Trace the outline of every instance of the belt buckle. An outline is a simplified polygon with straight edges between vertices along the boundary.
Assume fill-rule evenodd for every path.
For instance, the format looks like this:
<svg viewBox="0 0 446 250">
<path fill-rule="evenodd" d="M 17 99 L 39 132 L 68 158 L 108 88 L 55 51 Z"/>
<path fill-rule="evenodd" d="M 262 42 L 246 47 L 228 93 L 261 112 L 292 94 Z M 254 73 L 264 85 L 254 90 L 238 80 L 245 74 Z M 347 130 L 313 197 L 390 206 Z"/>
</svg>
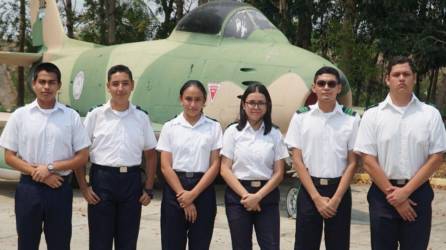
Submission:
<svg viewBox="0 0 446 250">
<path fill-rule="evenodd" d="M 320 182 L 320 185 L 325 185 L 323 186 L 328 185 L 328 179 L 322 178 L 321 178 L 319 182 Z"/>
<path fill-rule="evenodd" d="M 251 187 L 253 187 L 257 188 L 261 186 L 261 181 L 251 181 L 250 184 Z"/>
<path fill-rule="evenodd" d="M 402 179 L 398 179 L 397 181 L 396 179 L 396 184 L 399 185 L 405 185 L 406 184 L 406 180 Z"/>
<path fill-rule="evenodd" d="M 191 178 L 194 177 L 194 173 L 192 172 L 186 172 L 185 175 L 187 178 Z"/>
<path fill-rule="evenodd" d="M 120 166 L 119 168 L 119 172 L 122 173 L 127 173 L 128 171 L 128 167 L 126 166 Z"/>
</svg>

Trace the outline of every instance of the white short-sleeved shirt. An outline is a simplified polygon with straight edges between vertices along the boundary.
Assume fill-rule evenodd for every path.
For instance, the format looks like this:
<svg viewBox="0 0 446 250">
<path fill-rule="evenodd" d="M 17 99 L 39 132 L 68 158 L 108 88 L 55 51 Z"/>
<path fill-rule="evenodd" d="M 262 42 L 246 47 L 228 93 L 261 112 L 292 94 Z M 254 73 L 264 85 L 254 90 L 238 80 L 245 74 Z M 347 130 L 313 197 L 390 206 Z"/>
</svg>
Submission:
<svg viewBox="0 0 446 250">
<path fill-rule="evenodd" d="M 172 154 L 172 167 L 175 171 L 190 172 L 200 172 L 204 173 L 208 170 L 210 163 L 210 155 L 213 150 L 221 149 L 222 145 L 222 132 L 221 125 L 217 122 L 203 115 L 201 117 L 193 126 L 185 120 L 183 112 L 173 119 L 165 123 L 161 131 L 157 148 L 157 150 L 169 152 Z"/>
<path fill-rule="evenodd" d="M 341 177 L 348 163 L 348 152 L 353 150 L 355 140 L 360 120 L 359 116 L 353 114 L 350 109 L 343 110 L 342 106 L 337 103 L 333 112 L 325 113 L 320 110 L 317 103 L 302 112 L 296 112 L 293 116 L 288 129 L 285 139 L 285 143 L 291 148 L 296 148 L 302 151 L 303 162 L 311 176 L 322 178 L 334 178 Z"/>
<path fill-rule="evenodd" d="M 259 129 L 255 131 L 250 125 L 248 121 L 246 125 L 240 132 L 236 127 L 239 124 L 232 124 L 226 129 L 223 138 L 223 147 L 220 154 L 232 160 L 233 161 L 232 170 L 233 174 L 240 180 L 269 180 L 272 176 L 275 161 L 286 158 L 289 156 L 287 148 L 283 141 L 282 135 L 278 129 L 273 127 L 268 135 L 264 135 L 264 131 L 265 127 L 263 123 Z"/>
<path fill-rule="evenodd" d="M 46 165 L 58 161 L 71 159 L 75 153 L 89 146 L 90 144 L 86 131 L 77 112 L 70 108 L 57 102 L 54 108 L 50 110 L 40 108 L 36 100 L 27 105 L 16 110 L 11 116 L 6 125 L 0 138 L 0 146 L 6 149 L 16 152 L 20 158 L 30 164 L 35 165 L 41 164 Z M 60 175 L 67 175 L 71 173 L 71 170 L 57 172 Z"/>
<path fill-rule="evenodd" d="M 148 114 L 147 114 L 131 103 L 128 110 L 121 112 L 114 111 L 111 107 L 109 101 L 103 105 L 97 107 L 91 110 L 87 115 L 84 122 L 88 135 L 92 142 L 90 149 L 90 161 L 96 164 L 113 167 L 126 166 L 133 166 L 141 164 L 142 156 L 143 151 L 155 148 L 157 143 Z"/>
<path fill-rule="evenodd" d="M 387 98 L 376 106 L 367 110 L 364 114 L 360 125 L 354 151 L 377 156 L 379 164 L 382 168 L 387 178 L 392 179 L 411 179 L 426 161 L 429 155 L 446 151 L 446 134 L 444 124 L 438 110 L 431 106 L 421 102 L 414 96 L 405 109 L 398 108 L 392 102 L 389 95 Z"/>
</svg>

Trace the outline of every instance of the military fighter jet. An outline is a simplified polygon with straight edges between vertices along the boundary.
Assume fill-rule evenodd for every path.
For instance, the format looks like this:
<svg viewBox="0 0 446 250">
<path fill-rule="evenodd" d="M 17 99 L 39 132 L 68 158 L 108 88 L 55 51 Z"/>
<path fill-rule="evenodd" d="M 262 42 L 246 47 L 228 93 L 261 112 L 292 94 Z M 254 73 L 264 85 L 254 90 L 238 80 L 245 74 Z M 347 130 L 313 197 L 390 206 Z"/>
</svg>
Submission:
<svg viewBox="0 0 446 250">
<path fill-rule="evenodd" d="M 286 37 L 257 9 L 247 4 L 233 1 L 214 1 L 196 8 L 180 20 L 173 32 L 167 39 L 110 46 L 106 46 L 70 39 L 65 34 L 55 0 L 31 0 L 31 17 L 33 45 L 40 48 L 40 53 L 24 53 L 0 52 L 0 63 L 34 67 L 39 62 L 52 62 L 62 70 L 62 87 L 58 97 L 61 102 L 69 105 L 78 110 L 83 117 L 92 106 L 106 102 L 108 95 L 105 87 L 107 70 L 112 66 L 118 64 L 125 64 L 132 70 L 136 86 L 130 101 L 148 111 L 156 129 L 160 129 L 163 123 L 172 118 L 182 110 L 178 100 L 180 86 L 186 81 L 192 79 L 199 80 L 204 83 L 208 90 L 208 99 L 204 113 L 220 121 L 223 127 L 236 120 L 240 102 L 237 97 L 251 81 L 259 81 L 268 86 L 273 102 L 273 122 L 285 132 L 292 115 L 300 106 L 316 102 L 310 91 L 315 71 L 323 66 L 334 66 L 330 62 L 315 54 L 290 44 Z M 338 98 L 339 102 L 347 106 L 351 106 L 351 92 L 346 77 L 341 72 L 343 89 Z M 0 168 L 6 168 L 3 158 L 3 152 L 0 152 Z M 8 116 L 6 114 L 0 117 L 5 122 Z"/>
</svg>

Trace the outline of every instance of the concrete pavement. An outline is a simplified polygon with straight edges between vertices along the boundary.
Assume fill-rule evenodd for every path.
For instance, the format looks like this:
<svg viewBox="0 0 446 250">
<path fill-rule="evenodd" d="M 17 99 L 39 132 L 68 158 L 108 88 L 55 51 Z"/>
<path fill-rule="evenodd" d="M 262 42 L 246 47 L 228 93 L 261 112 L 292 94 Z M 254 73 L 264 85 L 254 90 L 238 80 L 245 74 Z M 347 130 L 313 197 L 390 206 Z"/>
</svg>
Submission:
<svg viewBox="0 0 446 250">
<path fill-rule="evenodd" d="M 370 238 L 368 212 L 368 207 L 366 196 L 368 185 L 352 185 L 353 206 L 351 236 L 351 249 L 355 250 L 370 249 Z M 8 181 L 0 181 L 0 249 L 7 250 L 17 249 L 17 237 L 15 227 L 14 202 L 14 193 L 16 182 Z M 145 249 L 156 250 L 161 249 L 160 238 L 160 227 L 159 223 L 160 215 L 160 201 L 161 193 L 159 190 L 155 192 L 155 198 L 149 206 L 143 208 L 138 245 L 138 249 L 142 250 Z M 438 250 L 446 250 L 446 190 L 435 190 L 435 197 L 433 205 L 433 218 L 431 238 L 429 249 Z M 71 244 L 72 250 L 79 250 L 88 249 L 87 205 L 78 190 L 76 190 L 73 205 L 73 234 Z M 225 214 L 223 198 L 224 187 L 221 185 L 217 185 L 218 208 L 211 248 L 213 250 L 226 250 L 231 249 L 231 244 L 228 226 Z M 285 209 L 285 195 L 290 186 L 289 182 L 285 182 L 281 187 L 282 200 L 281 211 L 281 249 L 288 250 L 293 250 L 295 221 L 287 216 Z M 40 249 L 46 249 L 43 235 Z M 259 249 L 254 236 L 254 249 Z M 321 249 L 325 249 L 322 242 Z"/>
</svg>

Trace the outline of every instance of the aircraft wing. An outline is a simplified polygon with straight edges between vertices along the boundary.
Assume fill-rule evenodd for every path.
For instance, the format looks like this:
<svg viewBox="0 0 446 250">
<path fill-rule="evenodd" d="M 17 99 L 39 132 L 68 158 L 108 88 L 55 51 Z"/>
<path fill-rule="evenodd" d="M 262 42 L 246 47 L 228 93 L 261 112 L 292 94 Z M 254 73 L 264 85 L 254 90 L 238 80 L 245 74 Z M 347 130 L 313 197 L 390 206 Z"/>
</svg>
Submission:
<svg viewBox="0 0 446 250">
<path fill-rule="evenodd" d="M 20 172 L 12 169 L 5 163 L 4 158 L 4 149 L 0 147 L 0 179 L 13 180 L 19 180 L 20 176 Z M 6 123 L 10 116 L 10 113 L 0 112 L 0 132 L 1 132 Z"/>
<path fill-rule="evenodd" d="M 161 131 L 163 124 L 159 123 L 156 123 L 152 122 L 151 124 L 155 134 L 156 138 L 159 138 L 159 135 Z"/>
<path fill-rule="evenodd" d="M 0 64 L 17 65 L 21 66 L 25 66 L 30 65 L 42 59 L 43 54 L 41 53 L 31 53 L 11 52 L 1 51 L 0 54 Z"/>
<path fill-rule="evenodd" d="M 2 112 L 0 112 L 0 129 L 4 127 L 6 123 L 10 116 L 10 113 Z"/>
</svg>

